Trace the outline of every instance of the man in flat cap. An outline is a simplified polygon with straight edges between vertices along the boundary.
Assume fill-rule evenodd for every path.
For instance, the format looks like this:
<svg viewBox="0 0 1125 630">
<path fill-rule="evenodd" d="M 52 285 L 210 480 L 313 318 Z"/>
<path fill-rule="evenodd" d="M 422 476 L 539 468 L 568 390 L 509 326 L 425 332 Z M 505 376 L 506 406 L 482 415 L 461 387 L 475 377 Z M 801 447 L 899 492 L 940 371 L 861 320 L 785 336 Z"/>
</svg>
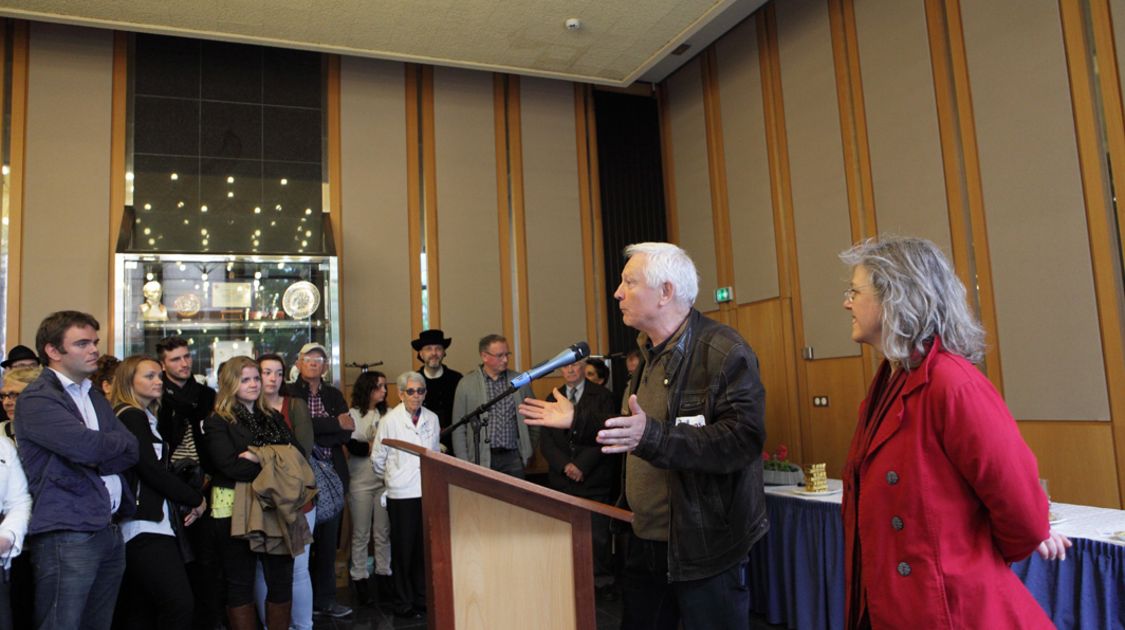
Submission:
<svg viewBox="0 0 1125 630">
<path fill-rule="evenodd" d="M 427 391 L 423 406 L 432 411 L 438 416 L 441 428 L 445 429 L 455 420 L 452 416 L 454 394 L 463 374 L 443 365 L 447 347 L 451 346 L 452 339 L 444 337 L 443 331 L 439 329 L 430 329 L 422 332 L 411 344 L 423 366 L 421 371 L 426 382 Z M 452 453 L 452 436 L 447 434 L 441 440 L 445 452 Z"/>
</svg>

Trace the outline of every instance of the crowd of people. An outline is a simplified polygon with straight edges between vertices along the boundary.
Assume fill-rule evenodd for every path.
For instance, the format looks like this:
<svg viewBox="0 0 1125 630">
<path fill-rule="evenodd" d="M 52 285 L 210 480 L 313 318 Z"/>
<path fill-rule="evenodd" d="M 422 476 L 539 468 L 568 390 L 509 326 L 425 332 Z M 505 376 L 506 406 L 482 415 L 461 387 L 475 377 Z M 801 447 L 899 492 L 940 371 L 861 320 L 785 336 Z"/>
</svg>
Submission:
<svg viewBox="0 0 1125 630">
<path fill-rule="evenodd" d="M 563 384 L 540 401 L 526 385 L 508 397 L 511 350 L 503 335 L 485 335 L 478 343 L 480 365 L 463 375 L 443 364 L 452 339 L 428 329 L 411 342 L 422 367 L 396 377 L 398 404 L 388 409 L 386 374 L 365 370 L 352 385 L 350 399 L 325 379 L 330 353 L 316 342 L 306 344 L 295 359 L 297 379 L 286 383 L 286 356 L 231 357 L 218 368 L 217 391 L 195 377 L 190 343 L 175 335 L 158 341 L 153 356 L 106 357 L 98 352 L 99 321 L 80 311 L 48 314 L 37 330 L 34 349 L 16 345 L 6 356 L 0 394 L 5 419 L 0 426 L 0 554 L 6 579 L 0 580 L 0 628 L 258 628 L 311 628 L 314 615 L 345 617 L 353 612 L 337 599 L 335 560 L 340 546 L 347 550 L 353 604 L 391 603 L 396 616 L 419 618 L 427 615 L 420 459 L 386 445 L 385 439 L 401 440 L 521 478 L 537 446 L 547 463 L 546 483 L 560 492 L 628 507 L 635 518 L 613 545 L 608 520 L 596 516 L 593 525 L 595 583 L 600 596 L 622 596 L 623 629 L 745 628 L 749 626 L 749 550 L 770 528 L 763 494 L 764 398 L 757 357 L 739 333 L 697 311 L 698 273 L 684 250 L 665 242 L 631 245 L 616 296 L 625 323 L 639 331 L 636 350 L 625 359 L 630 375 L 623 402 L 606 390 L 604 364 L 579 362 L 561 369 Z M 1005 565 L 1037 550 L 1044 558 L 1065 558 L 1068 539 L 1050 531 L 1035 461 L 998 394 L 972 363 L 980 359 L 984 336 L 966 304 L 964 288 L 937 247 L 920 239 L 884 238 L 862 243 L 840 255 L 853 271 L 843 306 L 852 314 L 852 340 L 875 347 L 883 359 L 861 413 L 844 472 L 848 628 L 896 627 L 925 618 L 944 628 L 971 625 L 1048 627 L 1050 623 Z M 350 540 L 339 541 L 345 514 L 350 515 Z M 474 414 L 486 402 L 499 400 L 484 414 Z"/>
</svg>

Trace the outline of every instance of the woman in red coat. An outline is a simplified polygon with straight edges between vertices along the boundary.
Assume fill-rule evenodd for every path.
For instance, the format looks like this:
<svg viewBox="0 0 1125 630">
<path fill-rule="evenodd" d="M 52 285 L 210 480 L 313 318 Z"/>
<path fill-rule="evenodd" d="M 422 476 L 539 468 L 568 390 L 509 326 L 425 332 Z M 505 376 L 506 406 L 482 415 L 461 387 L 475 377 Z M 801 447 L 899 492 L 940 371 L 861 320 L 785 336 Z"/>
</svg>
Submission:
<svg viewBox="0 0 1125 630">
<path fill-rule="evenodd" d="M 843 505 L 847 628 L 1053 628 L 1051 622 L 1008 565 L 1038 550 L 1044 558 L 1063 558 L 1070 541 L 1048 529 L 1048 501 L 1038 482 L 1037 464 L 998 392 L 973 364 L 983 357 L 984 333 L 966 305 L 965 289 L 936 245 L 923 239 L 887 237 L 866 241 L 842 253 L 840 258 L 854 269 L 843 305 L 852 315 L 852 340 L 873 346 L 884 358 L 864 400 L 844 471 Z"/>
</svg>

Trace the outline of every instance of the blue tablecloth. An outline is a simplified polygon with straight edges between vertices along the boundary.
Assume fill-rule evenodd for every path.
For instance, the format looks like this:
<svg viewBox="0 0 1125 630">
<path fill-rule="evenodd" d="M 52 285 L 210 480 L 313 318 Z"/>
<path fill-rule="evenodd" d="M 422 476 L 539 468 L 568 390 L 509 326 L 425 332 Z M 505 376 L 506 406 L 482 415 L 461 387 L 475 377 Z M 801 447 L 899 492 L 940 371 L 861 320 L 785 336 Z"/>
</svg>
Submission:
<svg viewBox="0 0 1125 630">
<path fill-rule="evenodd" d="M 844 627 L 844 537 L 839 504 L 766 494 L 767 510 L 771 525 L 770 532 L 750 551 L 751 609 L 771 623 L 804 630 Z M 1075 538 L 1064 562 L 1046 562 L 1034 555 L 1012 567 L 1058 628 L 1104 629 L 1125 628 L 1125 547 L 1097 540 Z"/>
</svg>

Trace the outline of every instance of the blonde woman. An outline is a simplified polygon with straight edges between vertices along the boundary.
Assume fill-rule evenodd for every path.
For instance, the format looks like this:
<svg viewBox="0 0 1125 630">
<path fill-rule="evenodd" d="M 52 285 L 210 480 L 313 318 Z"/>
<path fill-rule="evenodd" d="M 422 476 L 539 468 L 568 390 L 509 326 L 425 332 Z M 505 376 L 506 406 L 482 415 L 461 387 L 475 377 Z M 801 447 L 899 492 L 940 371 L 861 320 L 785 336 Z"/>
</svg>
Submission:
<svg viewBox="0 0 1125 630">
<path fill-rule="evenodd" d="M 158 430 L 157 410 L 162 392 L 161 366 L 153 357 L 131 356 L 120 362 L 112 378 L 111 401 L 122 424 L 138 438 L 140 461 L 124 475 L 137 496 L 136 512 L 121 523 L 122 536 L 126 544 L 126 567 L 116 613 L 117 627 L 142 629 L 154 627 L 185 630 L 191 626 L 193 601 L 178 536 L 181 526 L 191 526 L 206 509 L 206 502 L 200 494 L 172 473 L 169 469 L 171 450 Z M 183 506 L 189 510 L 183 517 L 177 506 Z"/>
<path fill-rule="evenodd" d="M 4 371 L 2 386 L 0 384 L 0 399 L 6 418 L 0 426 L 0 434 L 15 440 L 15 431 L 13 421 L 17 400 L 19 395 L 26 387 L 37 379 L 42 371 L 42 366 L 20 367 Z"/>
<path fill-rule="evenodd" d="M 295 438 L 278 413 L 267 407 L 261 397 L 262 381 L 258 364 L 251 357 L 237 356 L 225 362 L 219 371 L 219 386 L 214 413 L 204 421 L 204 443 L 209 455 L 212 480 L 212 516 L 218 538 L 225 538 L 221 551 L 226 581 L 228 616 L 232 630 L 253 630 L 257 628 L 254 600 L 255 568 L 261 563 L 267 586 L 267 626 L 270 630 L 289 628 L 294 559 L 290 556 L 253 552 L 247 540 L 229 537 L 234 496 L 234 487 L 237 482 L 252 482 L 262 470 L 257 456 L 249 451 L 249 447 L 276 444 L 296 444 Z"/>
</svg>

